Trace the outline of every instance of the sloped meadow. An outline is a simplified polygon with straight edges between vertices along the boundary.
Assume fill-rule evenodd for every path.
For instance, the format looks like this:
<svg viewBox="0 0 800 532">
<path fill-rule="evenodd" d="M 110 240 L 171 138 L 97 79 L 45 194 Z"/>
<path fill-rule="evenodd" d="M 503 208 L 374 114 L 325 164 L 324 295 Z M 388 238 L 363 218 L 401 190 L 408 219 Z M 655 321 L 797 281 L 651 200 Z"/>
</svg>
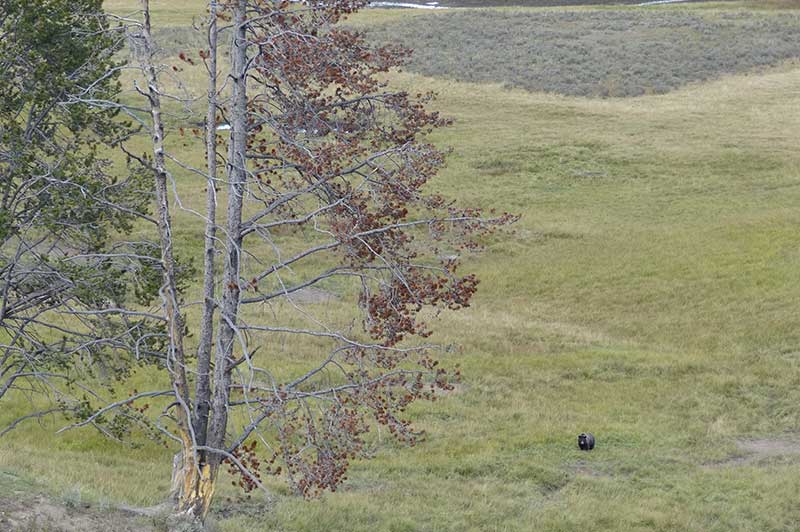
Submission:
<svg viewBox="0 0 800 532">
<path fill-rule="evenodd" d="M 482 280 L 474 307 L 433 321 L 445 364 L 460 364 L 465 382 L 438 402 L 415 406 L 410 414 L 428 437 L 420 446 L 404 448 L 375 433 L 375 459 L 355 464 L 343 490 L 309 502 L 290 495 L 280 480 L 268 480 L 273 500 L 245 499 L 225 481 L 212 514 L 213 526 L 222 531 L 445 531 L 791 531 L 800 520 L 796 496 L 800 466 L 797 428 L 800 424 L 800 209 L 800 90 L 798 12 L 698 8 L 457 11 L 437 12 L 366 11 L 354 20 L 376 39 L 399 38 L 417 49 L 410 71 L 391 75 L 395 87 L 440 94 L 436 106 L 456 121 L 431 140 L 454 151 L 434 187 L 461 201 L 522 214 L 514 234 L 490 242 L 484 255 L 465 257 Z M 97 509 L 161 503 L 168 489 L 172 450 L 146 441 L 133 450 L 88 431 L 53 435 L 64 422 L 48 418 L 19 427 L 0 441 L 0 479 L 7 492 L 38 490 Z M 264 340 L 276 371 L 292 371 L 314 345 L 295 346 L 284 337 Z M 200 255 L 203 227 L 191 214 L 176 209 L 180 253 Z M 157 15 L 174 28 L 176 42 L 186 35 L 179 25 L 191 20 L 178 7 L 202 12 L 201 0 L 163 5 Z M 189 172 L 175 169 L 176 187 L 188 207 L 203 205 L 202 184 Z M 308 300 L 322 316 L 348 317 L 345 300 L 333 297 Z M 176 155 L 199 167 L 203 152 L 173 134 Z M 575 436 L 584 430 L 595 433 L 598 445 L 590 454 L 578 451 Z M 202 76 L 185 69 L 196 94 L 203 95 Z M 21 412 L 21 405 L 6 404 L 0 418 Z M 129 386 L 144 385 L 153 377 L 144 370 Z M 132 0 L 113 0 L 113 6 L 133 8 Z M 199 295 L 199 279 L 186 296 Z"/>
<path fill-rule="evenodd" d="M 659 8 L 622 9 L 516 10 L 472 10 L 415 16 L 400 23 L 389 23 L 369 28 L 370 35 L 379 42 L 399 41 L 415 49 L 408 69 L 421 74 L 468 82 L 498 82 L 510 87 L 575 96 L 602 97 L 623 97 L 665 93 L 690 83 L 715 79 L 727 74 L 757 71 L 800 56 L 800 16 L 795 13 L 754 14 L 748 11 L 708 11 L 670 7 Z"/>
</svg>

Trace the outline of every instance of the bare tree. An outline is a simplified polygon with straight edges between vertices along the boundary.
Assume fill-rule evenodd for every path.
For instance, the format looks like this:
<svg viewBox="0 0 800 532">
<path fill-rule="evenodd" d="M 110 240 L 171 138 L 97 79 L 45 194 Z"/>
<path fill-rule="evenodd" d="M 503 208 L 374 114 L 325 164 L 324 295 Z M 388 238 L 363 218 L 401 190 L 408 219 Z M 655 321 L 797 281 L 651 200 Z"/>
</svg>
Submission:
<svg viewBox="0 0 800 532">
<path fill-rule="evenodd" d="M 142 20 L 126 22 L 143 86 L 136 84 L 150 118 L 143 122 L 153 139 L 151 156 L 133 158 L 149 169 L 155 195 L 160 305 L 127 305 L 124 311 L 161 325 L 164 339 L 162 354 L 170 388 L 145 391 L 104 405 L 92 400 L 71 428 L 93 424 L 99 427 L 110 412 L 120 411 L 141 420 L 139 402 L 160 396 L 168 398 L 150 425 L 181 445 L 174 476 L 180 513 L 202 520 L 208 512 L 223 463 L 236 475 L 245 491 L 262 487 L 262 475 L 283 476 L 298 495 L 311 496 L 340 485 L 352 460 L 370 454 L 365 433 L 380 425 L 401 441 L 414 445 L 420 436 L 402 413 L 415 399 L 435 399 L 439 391 L 451 389 L 459 371 L 442 369 L 425 339 L 432 333 L 428 323 L 439 311 L 466 308 L 479 283 L 474 275 L 457 273 L 461 255 L 478 249 L 485 236 L 515 219 L 509 214 L 486 218 L 477 208 L 461 208 L 433 191 L 429 181 L 443 164 L 443 154 L 425 140 L 428 133 L 449 122 L 426 108 L 433 95 L 389 90 L 384 74 L 402 65 L 409 52 L 399 47 L 374 47 L 360 34 L 342 27 L 341 20 L 365 4 L 360 0 L 290 2 L 283 0 L 236 0 L 209 3 L 209 48 L 198 52 L 209 73 L 205 145 L 208 166 L 203 170 L 189 167 L 170 154 L 162 100 L 169 97 L 162 83 L 167 68 L 159 63 L 148 0 L 142 0 Z M 205 227 L 202 314 L 196 325 L 187 321 L 180 280 L 182 270 L 174 254 L 173 209 L 184 206 L 171 172 L 178 168 L 202 176 L 207 184 L 206 212 L 195 214 Z M 330 293 L 339 312 L 333 315 L 304 302 L 310 295 Z M 230 61 L 218 77 L 217 42 L 219 34 L 230 36 Z M 281 367 L 276 354 L 287 339 L 299 355 L 291 371 Z M 216 134 L 218 115 L 230 124 L 226 152 L 218 152 Z M 187 351 L 186 330 L 199 329 L 196 355 Z M 224 172 L 218 177 L 218 161 L 224 161 Z M 221 273 L 214 267 L 217 256 L 221 257 Z"/>
</svg>

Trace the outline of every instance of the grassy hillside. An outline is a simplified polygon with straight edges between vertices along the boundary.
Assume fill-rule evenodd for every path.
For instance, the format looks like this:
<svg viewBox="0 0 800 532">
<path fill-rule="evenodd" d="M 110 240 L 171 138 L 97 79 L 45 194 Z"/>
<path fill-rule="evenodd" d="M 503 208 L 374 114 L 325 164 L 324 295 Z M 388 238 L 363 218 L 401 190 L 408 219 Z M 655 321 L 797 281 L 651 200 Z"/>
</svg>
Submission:
<svg viewBox="0 0 800 532">
<path fill-rule="evenodd" d="M 411 450 L 380 440 L 374 461 L 357 463 L 344 490 L 307 503 L 288 495 L 279 482 L 270 483 L 276 497 L 268 504 L 239 500 L 236 492 L 223 490 L 214 519 L 219 530 L 352 531 L 724 531 L 790 531 L 800 520 L 797 491 L 800 468 L 800 160 L 800 66 L 790 63 L 755 74 L 730 75 L 665 94 L 604 100 L 508 90 L 498 83 L 472 84 L 406 73 L 394 75 L 394 83 L 418 91 L 437 90 L 439 109 L 456 119 L 455 126 L 436 134 L 435 142 L 455 149 L 436 186 L 455 198 L 523 214 L 514 234 L 468 262 L 483 280 L 474 308 L 439 319 L 437 342 L 459 346 L 443 358 L 462 367 L 464 384 L 441 402 L 419 405 L 412 413 L 429 438 Z M 136 449 L 124 448 L 88 431 L 54 436 L 57 420 L 20 427 L 0 441 L 0 470 L 20 478 L 18 490 L 42 489 L 65 500 L 82 500 L 99 506 L 156 504 L 167 494 L 172 450 L 147 443 Z M 199 255 L 203 227 L 184 211 L 175 212 L 182 253 Z M 156 24 L 178 25 L 190 19 L 192 2 L 159 2 Z M 407 31 L 405 16 L 429 17 L 425 14 L 370 12 L 358 20 L 365 25 L 394 24 L 397 32 Z M 180 194 L 189 206 L 203 204 L 201 185 L 189 174 L 176 172 Z M 598 444 L 592 454 L 577 451 L 575 436 L 581 431 L 595 432 Z M 203 148 L 178 145 L 182 157 L 200 164 Z M 292 345 L 277 348 L 279 364 L 294 364 Z M 16 413 L 21 405 L 5 404 L 0 418 Z M 341 304 L 327 301 L 321 311 L 335 314 Z M 108 6 L 123 11 L 131 0 L 113 0 Z"/>
<path fill-rule="evenodd" d="M 501 82 L 513 87 L 578 96 L 618 97 L 665 93 L 692 82 L 701 82 L 724 75 L 766 67 L 800 56 L 800 14 L 774 13 L 758 15 L 745 11 L 683 9 L 665 8 L 582 10 L 464 10 L 411 17 L 404 24 L 391 23 L 369 27 L 370 35 L 381 41 L 399 41 L 415 49 L 409 69 L 425 75 L 446 77 L 458 81 L 483 82 Z"/>
</svg>

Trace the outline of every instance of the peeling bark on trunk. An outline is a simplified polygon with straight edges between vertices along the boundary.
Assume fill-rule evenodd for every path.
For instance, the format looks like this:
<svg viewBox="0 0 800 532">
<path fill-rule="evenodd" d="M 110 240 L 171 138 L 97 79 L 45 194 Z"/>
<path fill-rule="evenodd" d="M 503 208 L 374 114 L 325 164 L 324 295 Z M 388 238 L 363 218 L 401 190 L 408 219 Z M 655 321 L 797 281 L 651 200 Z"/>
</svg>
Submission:
<svg viewBox="0 0 800 532">
<path fill-rule="evenodd" d="M 176 500 L 178 513 L 200 520 L 204 520 L 212 503 L 216 482 L 216 473 L 218 469 L 207 462 L 197 462 L 193 453 L 187 454 L 183 451 L 174 455 L 171 487 L 172 498 Z"/>
</svg>

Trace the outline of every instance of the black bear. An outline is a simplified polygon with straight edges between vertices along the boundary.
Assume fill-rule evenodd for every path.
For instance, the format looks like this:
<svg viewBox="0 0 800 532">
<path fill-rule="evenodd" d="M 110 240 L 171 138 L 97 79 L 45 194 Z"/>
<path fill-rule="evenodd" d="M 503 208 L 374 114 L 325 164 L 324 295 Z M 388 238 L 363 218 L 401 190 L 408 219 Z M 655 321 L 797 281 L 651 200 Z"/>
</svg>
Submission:
<svg viewBox="0 0 800 532">
<path fill-rule="evenodd" d="M 595 439 L 592 433 L 581 433 L 578 437 L 578 448 L 584 451 L 589 451 L 593 449 L 595 445 Z"/>
</svg>

